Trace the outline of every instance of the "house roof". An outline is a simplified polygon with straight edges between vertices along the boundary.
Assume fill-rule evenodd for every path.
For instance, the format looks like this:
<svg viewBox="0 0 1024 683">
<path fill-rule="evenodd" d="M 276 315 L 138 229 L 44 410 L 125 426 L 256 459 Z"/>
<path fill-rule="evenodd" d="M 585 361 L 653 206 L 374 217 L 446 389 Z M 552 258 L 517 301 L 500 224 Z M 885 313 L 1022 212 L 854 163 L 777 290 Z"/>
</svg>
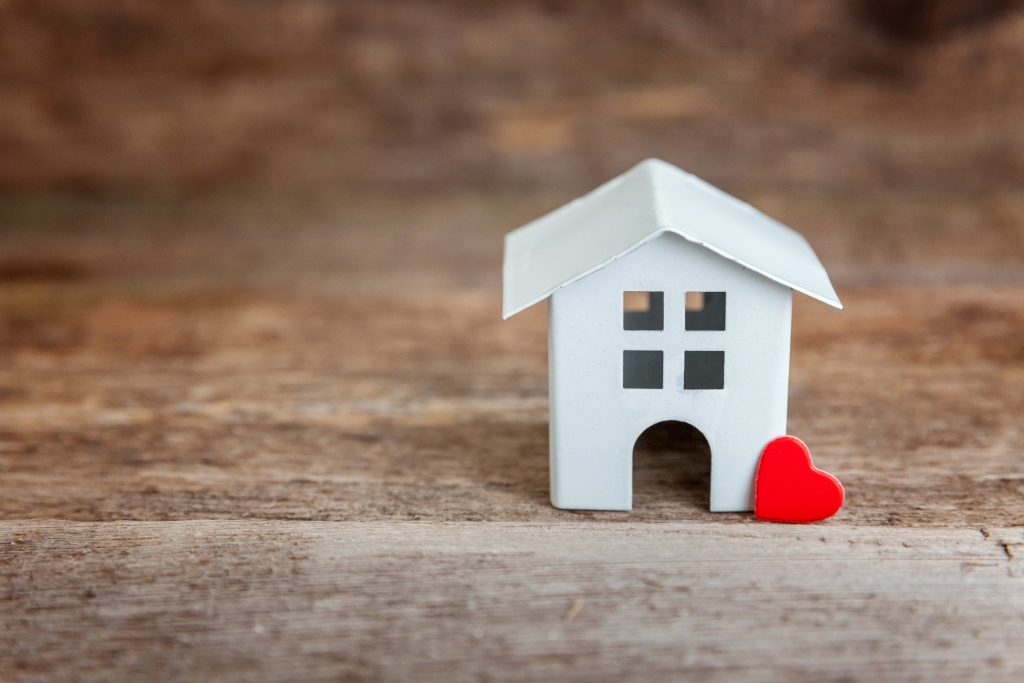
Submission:
<svg viewBox="0 0 1024 683">
<path fill-rule="evenodd" d="M 807 241 L 797 232 L 768 217 L 747 204 L 666 162 L 650 158 L 586 195 L 506 235 L 505 242 L 503 315 L 506 319 L 550 296 L 556 289 L 571 284 L 665 233 L 673 233 L 767 278 L 839 309 L 843 307 L 825 270 Z"/>
</svg>

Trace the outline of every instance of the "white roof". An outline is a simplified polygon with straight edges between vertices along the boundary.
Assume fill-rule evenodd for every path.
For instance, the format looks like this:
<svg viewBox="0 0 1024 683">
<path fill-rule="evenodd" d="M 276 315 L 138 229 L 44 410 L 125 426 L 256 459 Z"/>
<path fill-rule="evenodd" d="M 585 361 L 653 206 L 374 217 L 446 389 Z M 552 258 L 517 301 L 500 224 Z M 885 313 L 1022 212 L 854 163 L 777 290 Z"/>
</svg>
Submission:
<svg viewBox="0 0 1024 683">
<path fill-rule="evenodd" d="M 503 318 L 510 317 L 550 296 L 555 290 L 588 275 L 664 233 L 674 233 L 721 256 L 781 284 L 837 308 L 843 308 L 825 270 L 807 241 L 798 233 L 696 177 L 662 161 L 650 158 L 590 193 L 505 235 Z"/>
</svg>

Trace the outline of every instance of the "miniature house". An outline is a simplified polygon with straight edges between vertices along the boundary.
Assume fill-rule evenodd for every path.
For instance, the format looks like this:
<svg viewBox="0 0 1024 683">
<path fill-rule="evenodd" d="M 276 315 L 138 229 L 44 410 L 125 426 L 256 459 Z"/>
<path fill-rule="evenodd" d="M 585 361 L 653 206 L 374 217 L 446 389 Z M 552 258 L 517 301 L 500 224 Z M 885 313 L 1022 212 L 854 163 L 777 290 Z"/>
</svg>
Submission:
<svg viewBox="0 0 1024 683">
<path fill-rule="evenodd" d="M 649 159 L 587 195 L 505 236 L 504 318 L 549 298 L 550 444 L 551 501 L 557 508 L 629 511 L 632 505 L 632 452 L 638 436 L 653 424 L 673 420 L 690 424 L 702 433 L 711 449 L 711 510 L 716 511 L 751 511 L 754 476 L 760 454 L 771 439 L 786 434 L 792 289 L 836 308 L 843 308 L 823 266 L 802 236 L 729 195 L 667 163 Z"/>
</svg>

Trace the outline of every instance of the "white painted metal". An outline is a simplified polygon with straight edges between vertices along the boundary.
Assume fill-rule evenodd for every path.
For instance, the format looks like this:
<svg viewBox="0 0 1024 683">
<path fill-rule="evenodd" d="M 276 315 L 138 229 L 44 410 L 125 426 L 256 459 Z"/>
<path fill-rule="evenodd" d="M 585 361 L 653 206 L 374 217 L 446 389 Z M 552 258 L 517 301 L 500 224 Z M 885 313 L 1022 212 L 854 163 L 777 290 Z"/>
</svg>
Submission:
<svg viewBox="0 0 1024 683">
<path fill-rule="evenodd" d="M 556 508 L 630 510 L 632 505 L 632 455 L 636 439 L 650 426 L 669 419 L 689 423 L 701 431 L 712 448 L 711 510 L 742 511 L 753 509 L 752 490 L 757 462 L 765 444 L 786 432 L 792 289 L 842 309 L 825 269 L 802 236 L 700 180 L 662 161 L 647 160 L 586 196 L 507 235 L 504 270 L 504 314 L 506 318 L 550 296 L 549 319 L 551 498 Z M 623 294 L 626 290 L 664 292 L 664 330 L 623 330 Z M 722 331 L 685 331 L 685 292 L 726 292 L 726 329 Z M 663 389 L 623 389 L 623 351 L 660 350 L 664 354 Z M 683 388 L 685 351 L 724 351 L 725 380 L 723 389 L 697 390 Z"/>
<path fill-rule="evenodd" d="M 790 290 L 672 234 L 665 234 L 589 276 L 555 292 L 549 308 L 551 495 L 555 507 L 574 509 L 630 510 L 632 503 L 632 455 L 635 441 L 647 427 L 667 419 L 690 423 L 705 435 L 712 452 L 711 503 L 712 511 L 743 511 L 752 509 L 752 486 L 759 453 L 770 440 L 786 433 L 786 421 L 792 296 Z M 660 331 L 625 331 L 622 324 L 622 295 L 625 290 L 664 291 L 664 329 Z M 725 331 L 686 331 L 684 327 L 685 291 L 727 291 Z M 685 390 L 682 383 L 685 350 L 725 351 L 725 384 L 722 390 Z M 624 350 L 662 350 L 664 354 L 663 389 L 622 389 L 622 356 Z"/>
<path fill-rule="evenodd" d="M 662 234 L 673 233 L 772 280 L 835 307 L 843 307 L 820 261 L 802 236 L 737 199 L 664 161 L 649 159 L 579 199 L 505 236 L 503 316 L 507 318 L 550 296 L 556 290 L 594 272 Z"/>
</svg>

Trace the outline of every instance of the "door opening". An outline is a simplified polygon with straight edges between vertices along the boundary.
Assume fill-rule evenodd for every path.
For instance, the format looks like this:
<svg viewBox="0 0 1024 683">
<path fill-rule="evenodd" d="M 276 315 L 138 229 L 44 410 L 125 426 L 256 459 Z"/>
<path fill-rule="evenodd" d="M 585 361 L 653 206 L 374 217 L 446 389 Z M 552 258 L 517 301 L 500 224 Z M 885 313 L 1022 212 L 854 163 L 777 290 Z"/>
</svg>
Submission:
<svg viewBox="0 0 1024 683">
<path fill-rule="evenodd" d="M 657 423 L 643 431 L 635 442 L 633 450 L 633 509 L 649 513 L 666 513 L 677 517 L 681 510 L 694 510 L 707 511 L 710 506 L 710 487 L 711 453 L 709 443 L 701 432 L 691 424 L 681 421 L 670 420 Z"/>
</svg>

